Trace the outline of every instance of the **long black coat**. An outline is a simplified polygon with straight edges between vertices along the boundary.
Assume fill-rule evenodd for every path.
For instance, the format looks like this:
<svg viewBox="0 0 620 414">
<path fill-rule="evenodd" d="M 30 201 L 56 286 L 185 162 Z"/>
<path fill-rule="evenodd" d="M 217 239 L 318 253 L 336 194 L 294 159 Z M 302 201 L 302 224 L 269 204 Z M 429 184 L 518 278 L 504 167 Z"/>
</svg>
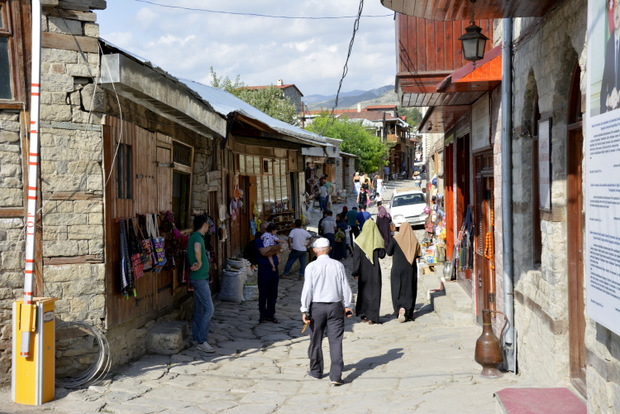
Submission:
<svg viewBox="0 0 620 414">
<path fill-rule="evenodd" d="M 409 264 L 404 253 L 394 238 L 388 245 L 386 252 L 388 256 L 393 256 L 391 275 L 391 288 L 392 300 L 395 314 L 398 314 L 400 307 L 405 309 L 405 317 L 408 319 L 413 319 L 413 315 L 417 293 L 417 269 L 416 262 Z"/>
<path fill-rule="evenodd" d="M 380 264 L 379 260 L 385 257 L 385 249 L 375 249 L 373 252 L 373 258 L 374 264 L 367 258 L 365 254 L 357 244 L 354 244 L 353 264 L 352 275 L 358 277 L 358 290 L 356 306 L 356 315 L 367 318 L 376 323 L 380 322 L 379 314 L 381 297 L 382 279 Z"/>
</svg>

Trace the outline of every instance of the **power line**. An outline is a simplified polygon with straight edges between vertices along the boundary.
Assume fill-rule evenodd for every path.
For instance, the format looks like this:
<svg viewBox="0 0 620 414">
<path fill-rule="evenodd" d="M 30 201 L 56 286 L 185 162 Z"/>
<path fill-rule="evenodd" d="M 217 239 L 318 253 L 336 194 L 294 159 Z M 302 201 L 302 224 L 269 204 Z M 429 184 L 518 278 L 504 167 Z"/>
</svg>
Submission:
<svg viewBox="0 0 620 414">
<path fill-rule="evenodd" d="M 160 7 L 190 11 L 195 11 L 207 13 L 232 15 L 253 17 L 257 17 L 277 19 L 309 20 L 326 20 L 349 19 L 359 19 L 360 17 L 369 18 L 375 18 L 392 17 L 394 13 L 379 15 L 365 15 L 361 16 L 355 15 L 331 16 L 296 16 L 276 15 L 262 14 L 258 13 L 238 12 L 219 10 L 196 8 L 181 6 L 163 4 L 148 0 L 133 0 L 135 1 Z"/>
</svg>

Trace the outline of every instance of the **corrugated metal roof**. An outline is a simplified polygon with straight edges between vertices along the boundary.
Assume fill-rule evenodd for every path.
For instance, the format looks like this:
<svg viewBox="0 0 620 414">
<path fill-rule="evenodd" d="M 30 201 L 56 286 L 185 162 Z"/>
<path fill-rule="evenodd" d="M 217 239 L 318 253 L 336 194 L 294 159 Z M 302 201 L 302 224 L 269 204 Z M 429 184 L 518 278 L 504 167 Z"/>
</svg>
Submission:
<svg viewBox="0 0 620 414">
<path fill-rule="evenodd" d="M 325 137 L 316 134 L 273 118 L 247 103 L 226 91 L 205 85 L 194 81 L 181 79 L 180 81 L 196 93 L 213 107 L 216 112 L 225 117 L 233 113 L 238 113 L 262 123 L 280 134 L 292 136 L 299 139 L 324 146 L 329 144 Z"/>
<path fill-rule="evenodd" d="M 296 141 L 310 145 L 332 147 L 325 137 L 273 118 L 247 103 L 226 91 L 208 86 L 191 80 L 185 80 L 177 78 L 143 58 L 136 55 L 128 51 L 118 47 L 102 38 L 98 39 L 109 49 L 115 50 L 125 55 L 146 67 L 148 67 L 164 76 L 173 82 L 177 83 L 182 88 L 188 88 L 190 92 L 195 94 L 211 109 L 226 119 L 233 113 L 237 113 L 259 122 L 269 129 L 287 137 L 291 137 Z"/>
</svg>

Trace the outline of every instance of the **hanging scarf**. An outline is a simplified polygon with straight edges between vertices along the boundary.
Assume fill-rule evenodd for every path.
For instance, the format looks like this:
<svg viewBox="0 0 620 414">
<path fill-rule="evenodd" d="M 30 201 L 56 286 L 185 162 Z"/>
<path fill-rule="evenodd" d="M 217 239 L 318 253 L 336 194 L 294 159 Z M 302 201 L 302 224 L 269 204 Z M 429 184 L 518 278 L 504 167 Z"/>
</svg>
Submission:
<svg viewBox="0 0 620 414">
<path fill-rule="evenodd" d="M 378 218 L 384 218 L 386 217 L 391 220 L 391 216 L 387 211 L 384 206 L 379 206 L 378 211 Z"/>
<path fill-rule="evenodd" d="M 359 236 L 354 241 L 366 255 L 373 265 L 374 263 L 374 257 L 373 253 L 375 249 L 384 248 L 385 244 L 383 237 L 382 237 L 376 224 L 372 219 L 367 219 L 364 223 L 363 229 Z"/>
<path fill-rule="evenodd" d="M 410 226 L 405 223 L 400 226 L 400 231 L 393 237 L 405 255 L 406 258 L 410 265 L 412 265 L 416 257 L 421 256 L 421 249 L 418 240 Z"/>
</svg>

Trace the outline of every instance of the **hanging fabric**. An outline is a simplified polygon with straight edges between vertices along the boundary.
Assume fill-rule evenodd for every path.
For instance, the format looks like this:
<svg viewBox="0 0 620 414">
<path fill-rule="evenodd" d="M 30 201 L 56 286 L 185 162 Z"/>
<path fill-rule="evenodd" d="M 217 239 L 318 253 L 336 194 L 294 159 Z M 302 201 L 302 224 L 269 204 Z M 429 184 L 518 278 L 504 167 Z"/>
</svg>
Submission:
<svg viewBox="0 0 620 414">
<path fill-rule="evenodd" d="M 131 269 L 135 280 L 144 276 L 144 265 L 142 261 L 142 251 L 138 236 L 134 224 L 134 219 L 126 219 L 127 229 L 127 235 L 129 248 L 129 252 L 131 263 Z"/>
<path fill-rule="evenodd" d="M 119 220 L 120 232 L 121 256 L 120 267 L 121 265 L 120 274 L 121 279 L 120 280 L 121 292 L 127 299 L 132 294 L 136 297 L 135 286 L 131 271 L 131 261 L 129 255 L 129 251 L 127 237 L 127 233 L 126 220 Z"/>
<path fill-rule="evenodd" d="M 163 237 L 160 237 L 158 227 L 156 223 L 157 219 L 155 214 L 147 214 L 147 223 L 148 231 L 153 241 L 154 249 L 156 260 L 156 266 L 154 270 L 158 274 L 165 265 L 167 261 L 164 248 L 165 242 Z"/>
<path fill-rule="evenodd" d="M 138 217 L 139 221 L 139 225 L 138 227 L 141 239 L 141 243 L 143 252 L 143 256 L 144 270 L 146 272 L 152 271 L 156 264 L 156 258 L 154 254 L 153 248 L 152 241 L 148 234 L 148 226 L 147 222 L 146 217 L 142 215 Z"/>
</svg>

